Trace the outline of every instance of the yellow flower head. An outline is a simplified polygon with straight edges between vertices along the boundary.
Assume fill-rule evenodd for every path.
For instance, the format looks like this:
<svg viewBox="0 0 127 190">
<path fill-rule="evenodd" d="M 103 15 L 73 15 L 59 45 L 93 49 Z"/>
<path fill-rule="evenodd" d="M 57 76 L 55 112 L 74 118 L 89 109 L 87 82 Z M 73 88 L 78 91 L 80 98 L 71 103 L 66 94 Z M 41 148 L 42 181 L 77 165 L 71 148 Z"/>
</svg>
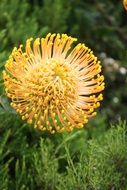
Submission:
<svg viewBox="0 0 127 190">
<path fill-rule="evenodd" d="M 123 4 L 125 9 L 127 10 L 127 0 L 123 0 Z"/>
<path fill-rule="evenodd" d="M 49 34 L 44 39 L 37 38 L 34 42 L 32 38 L 26 41 L 25 52 L 22 51 L 22 44 L 18 49 L 14 48 L 10 57 L 5 66 L 5 70 L 3 73 L 5 88 L 7 95 L 12 100 L 11 106 L 21 115 L 23 120 L 25 120 L 30 124 L 34 123 L 34 127 L 43 130 L 47 130 L 52 133 L 56 132 L 71 131 L 75 128 L 81 128 L 88 122 L 88 118 L 96 114 L 95 109 L 100 106 L 99 101 L 103 100 L 102 94 L 98 94 L 104 89 L 104 77 L 99 74 L 101 71 L 100 61 L 97 61 L 97 57 L 94 56 L 92 51 L 83 44 L 79 44 L 72 49 L 72 45 L 77 39 L 66 35 L 66 34 Z"/>
</svg>

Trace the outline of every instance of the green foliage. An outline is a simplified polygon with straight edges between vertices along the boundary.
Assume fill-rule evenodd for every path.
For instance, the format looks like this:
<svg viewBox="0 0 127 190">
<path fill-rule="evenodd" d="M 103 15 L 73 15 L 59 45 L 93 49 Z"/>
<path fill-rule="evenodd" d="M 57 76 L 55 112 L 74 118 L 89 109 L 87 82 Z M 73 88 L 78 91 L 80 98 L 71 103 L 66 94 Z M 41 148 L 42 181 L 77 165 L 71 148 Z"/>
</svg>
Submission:
<svg viewBox="0 0 127 190">
<path fill-rule="evenodd" d="M 111 129 L 111 130 L 106 133 L 108 134 L 103 135 L 95 140 L 96 139 L 89 140 L 87 143 L 87 148 L 86 152 L 79 155 L 79 162 L 76 163 L 72 162 L 71 157 L 69 161 L 69 165 L 67 168 L 67 174 L 68 174 L 65 178 L 65 182 L 68 186 L 67 185 L 66 189 L 103 189 L 105 190 L 110 189 L 125 189 L 127 188 L 126 179 L 127 172 L 125 168 L 124 168 L 127 163 L 126 155 L 127 153 L 125 138 L 126 139 L 125 133 L 123 133 L 123 128 L 118 127 L 116 130 Z"/>
<path fill-rule="evenodd" d="M 18 129 L 15 121 L 12 129 L 6 124 L 6 129 L 1 128 L 0 151 L 0 189 L 30 190 L 38 189 L 49 190 L 79 189 L 84 190 L 119 189 L 123 190 L 127 188 L 126 178 L 127 172 L 126 166 L 127 162 L 127 148 L 126 123 L 119 123 L 116 127 L 112 126 L 109 130 L 101 133 L 95 139 L 94 134 L 94 130 L 91 129 L 91 136 L 90 138 L 88 129 L 72 132 L 74 133 L 60 135 L 56 134 L 53 136 L 41 135 L 37 132 L 33 130 L 30 130 L 28 126 L 22 125 Z M 11 123 L 14 116 L 13 116 L 8 118 Z"/>
<path fill-rule="evenodd" d="M 38 187 L 42 188 L 43 186 L 44 188 L 45 189 L 51 189 L 51 190 L 55 189 L 58 183 L 59 176 L 58 169 L 58 159 L 55 157 L 53 144 L 52 144 L 50 140 L 43 141 L 45 140 L 41 138 L 40 141 L 39 147 L 36 146 L 38 145 L 35 145 L 32 151 L 32 156 L 31 154 L 32 160 L 33 168 L 35 168 L 34 173 L 35 177 L 35 181 Z"/>
<path fill-rule="evenodd" d="M 37 16 L 38 21 L 41 27 L 42 25 L 46 32 L 58 33 L 62 33 L 66 32 L 67 28 L 67 19 L 69 15 L 71 7 L 70 1 L 66 0 L 63 1 L 59 0 L 44 0 L 42 8 L 40 10 L 40 6 L 37 5 L 36 2 L 34 4 Z"/>
</svg>

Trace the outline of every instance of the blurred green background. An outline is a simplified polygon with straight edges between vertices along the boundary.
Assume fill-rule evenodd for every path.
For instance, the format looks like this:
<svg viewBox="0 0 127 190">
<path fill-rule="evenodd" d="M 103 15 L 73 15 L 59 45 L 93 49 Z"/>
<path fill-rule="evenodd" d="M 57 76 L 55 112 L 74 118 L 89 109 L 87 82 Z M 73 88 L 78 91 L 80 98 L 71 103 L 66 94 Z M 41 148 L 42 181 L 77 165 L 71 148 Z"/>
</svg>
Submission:
<svg viewBox="0 0 127 190">
<path fill-rule="evenodd" d="M 102 0 L 0 0 L 0 92 L 1 93 L 0 102 L 0 190 L 44 190 L 63 190 L 103 190 L 121 190 L 127 190 L 127 183 L 125 179 L 127 175 L 127 171 L 126 167 L 127 161 L 127 144 L 126 131 L 127 127 L 124 121 L 127 120 L 127 28 L 127 13 L 124 8 L 121 0 L 110 0 L 106 1 Z M 55 33 L 66 33 L 77 38 L 79 42 L 84 43 L 93 50 L 95 55 L 100 59 L 103 67 L 102 71 L 105 77 L 106 87 L 104 91 L 104 100 L 98 110 L 97 116 L 89 121 L 88 125 L 83 130 L 75 131 L 71 134 L 56 134 L 53 136 L 49 134 L 41 134 L 25 124 L 11 108 L 8 100 L 5 95 L 3 85 L 2 72 L 5 63 L 13 48 L 21 43 L 25 44 L 26 39 L 32 37 L 44 37 L 48 32 Z M 115 125 L 112 128 L 110 124 Z"/>
</svg>

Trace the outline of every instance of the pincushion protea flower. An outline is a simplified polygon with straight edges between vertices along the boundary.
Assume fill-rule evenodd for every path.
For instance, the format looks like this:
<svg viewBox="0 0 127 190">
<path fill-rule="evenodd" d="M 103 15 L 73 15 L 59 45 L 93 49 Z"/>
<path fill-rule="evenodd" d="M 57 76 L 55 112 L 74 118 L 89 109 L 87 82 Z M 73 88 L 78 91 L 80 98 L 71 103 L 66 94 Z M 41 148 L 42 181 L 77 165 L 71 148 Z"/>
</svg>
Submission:
<svg viewBox="0 0 127 190">
<path fill-rule="evenodd" d="M 34 127 L 43 130 L 49 130 L 52 134 L 56 131 L 60 132 L 67 131 L 71 131 L 75 128 L 81 128 L 88 122 L 88 118 L 96 114 L 95 109 L 100 106 L 99 101 L 103 100 L 102 94 L 98 94 L 104 89 L 104 77 L 100 75 L 101 69 L 100 63 L 89 48 L 83 44 L 79 44 L 72 49 L 72 44 L 78 39 L 65 35 L 67 34 L 48 34 L 44 39 L 37 38 L 34 42 L 32 38 L 27 40 L 24 53 L 22 50 L 22 44 L 18 49 L 15 47 L 5 66 L 5 70 L 3 73 L 5 88 L 7 95 L 12 100 L 11 106 L 21 115 L 23 120 L 27 120 L 30 124 L 34 123 Z"/>
</svg>

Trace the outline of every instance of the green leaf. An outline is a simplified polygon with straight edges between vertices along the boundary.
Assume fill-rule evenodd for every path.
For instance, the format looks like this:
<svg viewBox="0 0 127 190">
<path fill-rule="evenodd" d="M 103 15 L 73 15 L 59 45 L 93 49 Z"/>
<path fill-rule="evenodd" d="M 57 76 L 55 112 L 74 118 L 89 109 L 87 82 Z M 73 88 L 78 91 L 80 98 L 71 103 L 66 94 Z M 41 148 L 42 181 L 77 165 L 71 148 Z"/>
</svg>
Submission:
<svg viewBox="0 0 127 190">
<path fill-rule="evenodd" d="M 0 111 L 5 112 L 10 112 L 16 114 L 16 111 L 10 106 L 10 102 L 8 98 L 4 95 L 1 95 L 0 98 Z"/>
</svg>

